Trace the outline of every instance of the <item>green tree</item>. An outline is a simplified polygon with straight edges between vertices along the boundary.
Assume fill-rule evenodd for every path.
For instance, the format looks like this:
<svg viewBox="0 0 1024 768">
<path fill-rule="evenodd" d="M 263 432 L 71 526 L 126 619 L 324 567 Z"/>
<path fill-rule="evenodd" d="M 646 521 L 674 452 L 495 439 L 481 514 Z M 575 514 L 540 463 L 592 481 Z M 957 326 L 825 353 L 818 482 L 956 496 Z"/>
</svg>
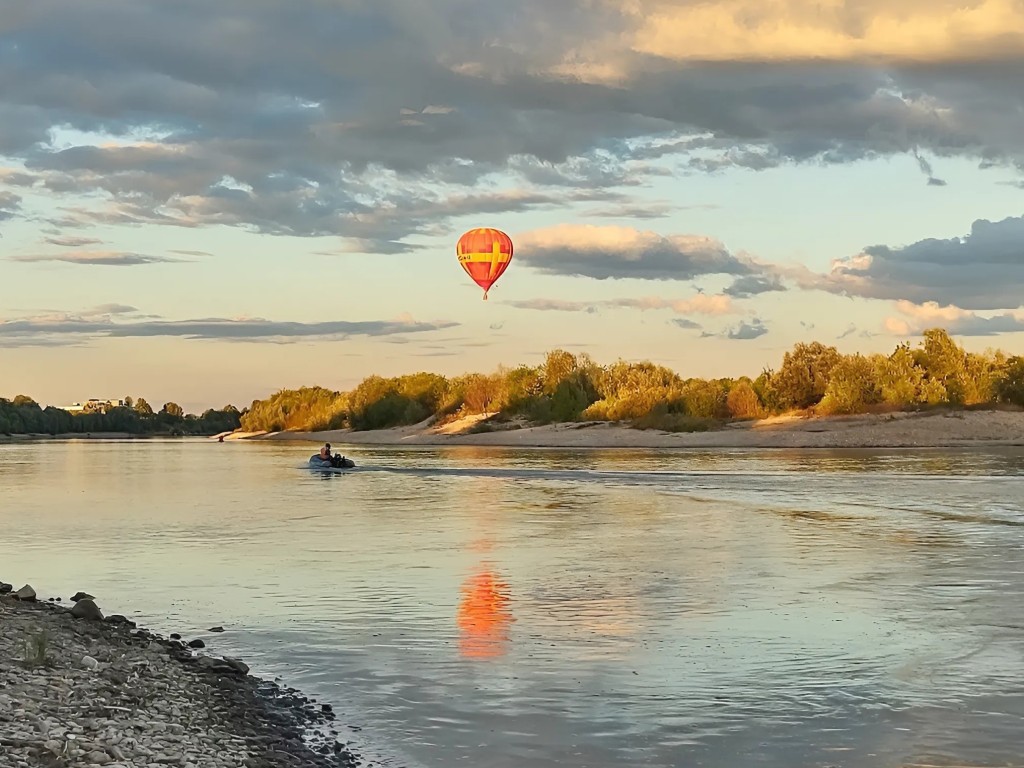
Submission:
<svg viewBox="0 0 1024 768">
<path fill-rule="evenodd" d="M 682 397 L 686 414 L 697 418 L 708 419 L 726 418 L 729 414 L 727 399 L 730 383 L 721 381 L 708 381 L 697 379 L 690 379 L 685 382 L 682 388 Z"/>
<path fill-rule="evenodd" d="M 824 396 L 819 406 L 823 413 L 840 414 L 852 414 L 862 412 L 874 405 L 882 402 L 883 397 L 880 384 L 877 379 L 875 366 L 871 360 L 859 354 L 842 356 L 832 368 Z"/>
<path fill-rule="evenodd" d="M 466 409 L 469 413 L 489 415 L 493 404 L 495 403 L 500 393 L 501 383 L 500 379 L 495 375 L 469 374 L 462 383 L 463 399 Z"/>
<path fill-rule="evenodd" d="M 772 391 L 773 397 L 781 409 L 796 408 L 804 409 L 814 406 L 824 397 L 831 372 L 840 359 L 840 355 L 835 347 L 826 346 L 817 341 L 809 343 L 797 343 L 792 350 L 785 353 L 780 370 L 769 379 L 768 384 Z"/>
<path fill-rule="evenodd" d="M 1016 356 L 1009 359 L 1000 373 L 994 387 L 998 402 L 1024 407 L 1024 357 Z"/>
<path fill-rule="evenodd" d="M 933 328 L 925 331 L 923 345 L 919 356 L 920 362 L 929 379 L 941 385 L 945 391 L 944 401 L 953 404 L 963 404 L 966 398 L 968 373 L 966 352 L 958 346 L 944 329 Z"/>
<path fill-rule="evenodd" d="M 733 384 L 726 397 L 726 404 L 729 415 L 736 419 L 754 419 L 764 417 L 764 407 L 752 383 L 747 379 L 741 379 Z"/>
</svg>

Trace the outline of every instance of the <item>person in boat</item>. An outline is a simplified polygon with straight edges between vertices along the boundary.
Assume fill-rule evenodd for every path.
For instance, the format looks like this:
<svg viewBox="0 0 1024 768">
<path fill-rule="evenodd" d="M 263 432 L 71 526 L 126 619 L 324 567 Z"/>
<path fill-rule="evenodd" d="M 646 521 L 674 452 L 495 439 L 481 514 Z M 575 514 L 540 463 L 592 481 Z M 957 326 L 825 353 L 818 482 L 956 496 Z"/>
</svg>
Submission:
<svg viewBox="0 0 1024 768">
<path fill-rule="evenodd" d="M 329 462 L 333 468 L 350 468 L 355 464 L 339 454 L 334 454 L 332 457 L 330 443 L 326 443 L 320 450 L 319 456 L 322 461 Z"/>
</svg>

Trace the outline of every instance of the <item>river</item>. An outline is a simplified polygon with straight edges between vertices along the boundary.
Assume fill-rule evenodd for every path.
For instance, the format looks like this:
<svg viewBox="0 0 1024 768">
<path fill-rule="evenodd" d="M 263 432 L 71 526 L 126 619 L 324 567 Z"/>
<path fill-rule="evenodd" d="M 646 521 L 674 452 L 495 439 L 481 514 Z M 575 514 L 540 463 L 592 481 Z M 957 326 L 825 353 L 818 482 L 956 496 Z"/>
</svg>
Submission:
<svg viewBox="0 0 1024 768">
<path fill-rule="evenodd" d="M 32 584 L 42 595 L 93 592 L 104 611 L 127 613 L 154 630 L 205 638 L 212 652 L 242 655 L 256 674 L 275 677 L 333 704 L 357 749 L 390 765 L 429 768 L 748 766 L 771 768 L 1024 765 L 1024 450 L 814 451 L 777 450 L 691 451 L 334 447 L 357 460 L 357 470 L 329 475 L 302 467 L 316 446 L 290 443 L 143 440 L 18 443 L 0 447 L 0 579 Z"/>
</svg>

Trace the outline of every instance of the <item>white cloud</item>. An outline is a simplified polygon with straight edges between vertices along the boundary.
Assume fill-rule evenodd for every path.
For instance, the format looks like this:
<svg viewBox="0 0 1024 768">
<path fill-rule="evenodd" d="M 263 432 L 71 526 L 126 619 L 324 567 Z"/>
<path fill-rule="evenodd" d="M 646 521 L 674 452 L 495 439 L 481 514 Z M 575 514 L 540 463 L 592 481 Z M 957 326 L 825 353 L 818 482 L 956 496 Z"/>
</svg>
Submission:
<svg viewBox="0 0 1024 768">
<path fill-rule="evenodd" d="M 920 336 L 927 329 L 941 327 L 954 336 L 991 336 L 1010 333 L 1024 332 L 1024 310 L 987 314 L 981 314 L 952 305 L 941 306 L 934 301 L 918 305 L 906 300 L 897 302 L 896 308 L 904 317 L 887 317 L 882 324 L 887 333 L 897 336 Z"/>
</svg>

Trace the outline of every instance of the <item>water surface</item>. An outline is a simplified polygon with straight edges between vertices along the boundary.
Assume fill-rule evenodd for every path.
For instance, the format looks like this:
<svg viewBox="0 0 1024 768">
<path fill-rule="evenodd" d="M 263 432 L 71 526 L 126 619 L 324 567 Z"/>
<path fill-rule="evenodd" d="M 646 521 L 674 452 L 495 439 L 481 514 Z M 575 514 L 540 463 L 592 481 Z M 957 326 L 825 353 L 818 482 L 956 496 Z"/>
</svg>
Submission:
<svg viewBox="0 0 1024 768">
<path fill-rule="evenodd" d="M 356 471 L 334 475 L 301 468 L 313 445 L 148 440 L 0 445 L 0 579 L 31 583 L 44 595 L 90 590 L 108 612 L 127 612 L 157 631 L 203 635 L 213 651 L 242 654 L 257 674 L 276 675 L 334 705 L 362 751 L 411 768 L 632 765 L 797 768 L 802 766 L 1017 765 L 1024 759 L 1024 450 L 958 451 L 579 451 L 478 448 L 342 448 L 360 464 Z M 215 623 L 229 630 L 222 636 L 201 634 Z"/>
</svg>

